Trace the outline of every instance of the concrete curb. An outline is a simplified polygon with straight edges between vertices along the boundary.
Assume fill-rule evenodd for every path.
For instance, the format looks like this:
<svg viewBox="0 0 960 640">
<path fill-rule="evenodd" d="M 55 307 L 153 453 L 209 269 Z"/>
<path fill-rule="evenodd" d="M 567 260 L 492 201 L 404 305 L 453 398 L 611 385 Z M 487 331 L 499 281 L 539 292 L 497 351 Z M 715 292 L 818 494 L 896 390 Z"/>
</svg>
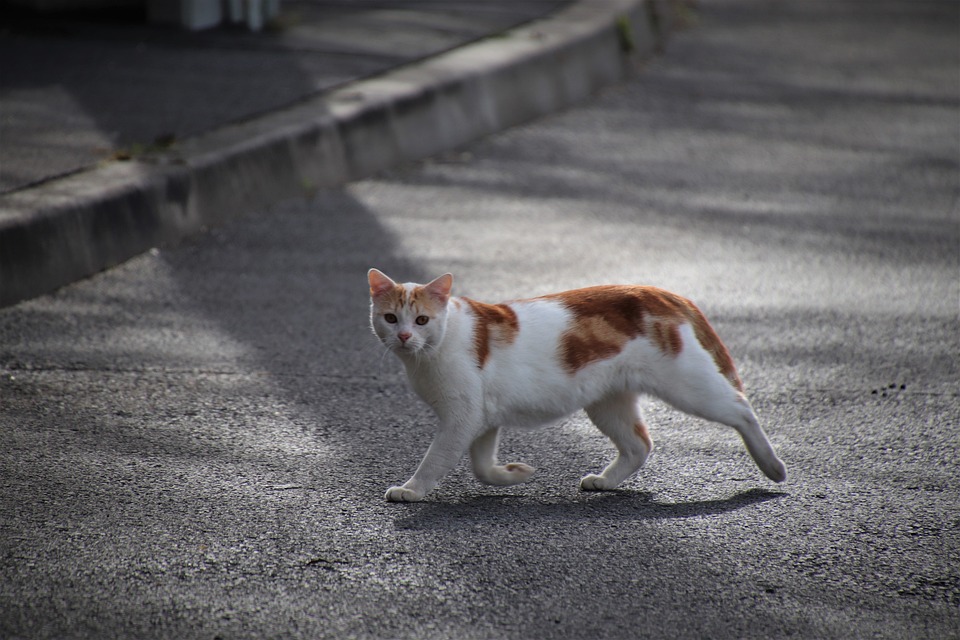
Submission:
<svg viewBox="0 0 960 640">
<path fill-rule="evenodd" d="M 180 143 L 175 150 L 100 167 L 9 194 L 0 200 L 0 307 L 37 296 L 120 263 L 156 246 L 172 243 L 188 235 L 285 198 L 358 179 L 403 162 L 423 158 L 585 100 L 602 87 L 626 78 L 636 59 L 652 55 L 676 21 L 675 0 L 581 0 L 552 15 L 504 33 L 348 86 L 253 120 L 223 128 Z"/>
</svg>

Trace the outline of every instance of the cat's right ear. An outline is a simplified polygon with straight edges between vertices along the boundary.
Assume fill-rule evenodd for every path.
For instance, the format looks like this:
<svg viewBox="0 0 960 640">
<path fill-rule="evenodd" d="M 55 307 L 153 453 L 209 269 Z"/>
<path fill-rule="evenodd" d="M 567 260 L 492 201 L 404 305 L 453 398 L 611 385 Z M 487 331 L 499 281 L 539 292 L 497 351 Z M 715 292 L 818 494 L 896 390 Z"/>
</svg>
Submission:
<svg viewBox="0 0 960 640">
<path fill-rule="evenodd" d="M 373 299 L 394 290 L 397 286 L 395 282 L 377 269 L 373 268 L 368 271 L 368 280 L 370 288 L 370 294 Z"/>
</svg>

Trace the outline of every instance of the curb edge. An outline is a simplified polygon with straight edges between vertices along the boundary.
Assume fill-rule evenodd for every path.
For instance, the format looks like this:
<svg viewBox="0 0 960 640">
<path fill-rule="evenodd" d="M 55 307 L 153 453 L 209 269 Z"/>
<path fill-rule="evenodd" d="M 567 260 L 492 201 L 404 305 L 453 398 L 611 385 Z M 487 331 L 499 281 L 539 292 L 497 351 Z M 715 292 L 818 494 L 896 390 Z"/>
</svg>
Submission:
<svg viewBox="0 0 960 640">
<path fill-rule="evenodd" d="M 626 79 L 637 61 L 658 52 L 674 23 L 676 0 L 580 0 L 552 14 L 500 34 L 347 86 L 249 121 L 227 126 L 182 142 L 175 151 L 134 161 L 112 163 L 6 195 L 0 201 L 0 308 L 35 297 L 124 262 L 158 245 L 167 245 L 248 212 L 288 198 L 360 179 L 398 164 L 425 158 L 584 101 L 603 87 Z"/>
</svg>

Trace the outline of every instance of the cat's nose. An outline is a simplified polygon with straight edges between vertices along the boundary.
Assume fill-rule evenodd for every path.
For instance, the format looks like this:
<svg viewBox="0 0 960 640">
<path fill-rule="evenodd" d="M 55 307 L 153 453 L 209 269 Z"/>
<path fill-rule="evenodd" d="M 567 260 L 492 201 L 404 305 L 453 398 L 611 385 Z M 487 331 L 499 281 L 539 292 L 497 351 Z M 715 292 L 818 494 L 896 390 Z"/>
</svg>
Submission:
<svg viewBox="0 0 960 640">
<path fill-rule="evenodd" d="M 398 339 L 404 344 L 412 337 L 412 333 L 408 332 L 401 332 L 397 334 Z"/>
</svg>

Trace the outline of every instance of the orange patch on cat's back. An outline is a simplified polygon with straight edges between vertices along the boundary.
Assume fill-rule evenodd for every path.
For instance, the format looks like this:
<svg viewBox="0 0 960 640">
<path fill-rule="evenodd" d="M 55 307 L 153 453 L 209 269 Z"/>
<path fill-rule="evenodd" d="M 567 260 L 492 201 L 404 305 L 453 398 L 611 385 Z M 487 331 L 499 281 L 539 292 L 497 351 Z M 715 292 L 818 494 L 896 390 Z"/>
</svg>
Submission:
<svg viewBox="0 0 960 640">
<path fill-rule="evenodd" d="M 639 336 L 647 337 L 661 352 L 676 357 L 684 347 L 680 329 L 681 324 L 689 323 L 702 347 L 712 356 L 719 370 L 737 389 L 742 390 L 742 385 L 728 351 L 698 308 L 688 300 L 658 287 L 625 286 L 602 286 L 568 291 L 542 297 L 559 301 L 572 315 L 571 325 L 562 336 L 560 348 L 564 365 L 571 374 L 592 363 L 613 357 L 620 353 L 629 341 Z"/>
<path fill-rule="evenodd" d="M 484 367 L 490 355 L 492 348 L 496 346 L 505 346 L 513 343 L 519 330 L 519 322 L 515 311 L 507 305 L 503 304 L 494 305 L 483 303 L 467 298 L 460 298 L 470 306 L 469 312 L 474 317 L 474 344 L 477 363 L 480 368 Z"/>
<path fill-rule="evenodd" d="M 683 346 L 682 338 L 680 334 L 679 326 L 676 322 L 668 321 L 661 321 L 657 320 L 652 323 L 649 329 L 649 337 L 657 346 L 662 352 L 675 356 L 679 355 L 682 350 Z"/>
<path fill-rule="evenodd" d="M 564 333 L 561 338 L 561 345 L 565 367 L 572 373 L 593 362 L 613 357 L 620 353 L 627 341 L 633 336 L 629 333 L 625 333 L 620 331 L 604 317 L 596 316 L 586 316 L 576 321 L 573 327 Z"/>
<path fill-rule="evenodd" d="M 562 336 L 560 345 L 563 362 L 568 371 L 573 373 L 592 363 L 617 356 L 629 341 L 639 336 L 647 335 L 662 350 L 676 355 L 683 348 L 677 325 L 682 316 L 682 308 L 670 293 L 651 287 L 629 286 L 599 286 L 553 294 L 543 297 L 559 301 L 572 315 L 571 325 Z M 647 325 L 654 318 L 658 321 L 651 328 Z"/>
</svg>

